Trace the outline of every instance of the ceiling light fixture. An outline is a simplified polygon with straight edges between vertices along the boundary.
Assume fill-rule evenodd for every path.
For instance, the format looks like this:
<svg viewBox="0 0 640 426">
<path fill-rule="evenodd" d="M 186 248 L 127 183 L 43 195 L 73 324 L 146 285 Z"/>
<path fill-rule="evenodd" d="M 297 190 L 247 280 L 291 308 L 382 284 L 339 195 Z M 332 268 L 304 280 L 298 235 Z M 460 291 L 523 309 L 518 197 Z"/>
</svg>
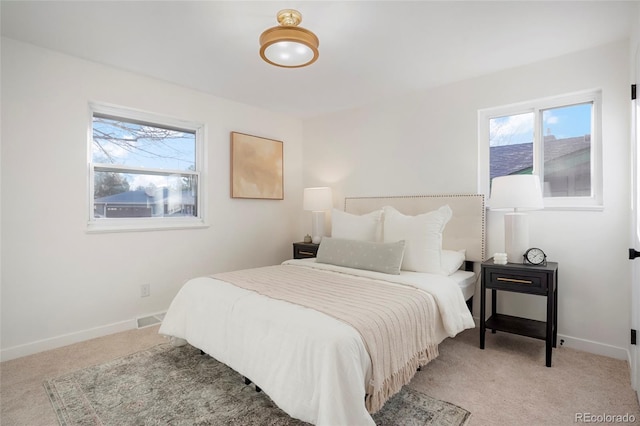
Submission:
<svg viewBox="0 0 640 426">
<path fill-rule="evenodd" d="M 280 26 L 270 28 L 264 31 L 260 37 L 260 54 L 263 60 L 273 65 L 288 68 L 297 68 L 309 65 L 316 61 L 319 55 L 318 49 L 319 41 L 316 35 L 312 32 L 304 28 L 298 26 L 302 19 L 302 15 L 297 10 L 289 9 L 278 11 L 277 19 Z"/>
</svg>

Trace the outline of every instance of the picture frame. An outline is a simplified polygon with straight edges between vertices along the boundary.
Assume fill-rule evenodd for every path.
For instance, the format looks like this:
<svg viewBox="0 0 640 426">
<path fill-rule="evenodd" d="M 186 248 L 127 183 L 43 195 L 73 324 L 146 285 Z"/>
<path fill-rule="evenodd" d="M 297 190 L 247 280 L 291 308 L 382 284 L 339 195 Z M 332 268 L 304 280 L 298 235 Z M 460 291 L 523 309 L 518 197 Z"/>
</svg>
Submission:
<svg viewBox="0 0 640 426">
<path fill-rule="evenodd" d="M 231 198 L 284 200 L 284 193 L 283 174 L 284 169 L 283 160 L 283 142 L 277 140 L 236 132 L 231 132 Z"/>
</svg>

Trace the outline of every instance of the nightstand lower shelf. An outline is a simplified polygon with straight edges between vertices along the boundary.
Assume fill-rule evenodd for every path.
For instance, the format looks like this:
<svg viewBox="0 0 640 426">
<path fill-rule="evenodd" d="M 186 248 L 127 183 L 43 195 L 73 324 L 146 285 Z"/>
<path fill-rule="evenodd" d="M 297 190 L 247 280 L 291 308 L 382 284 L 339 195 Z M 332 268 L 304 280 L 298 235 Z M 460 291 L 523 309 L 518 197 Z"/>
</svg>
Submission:
<svg viewBox="0 0 640 426">
<path fill-rule="evenodd" d="M 485 321 L 486 329 L 502 331 L 543 340 L 546 340 L 546 322 L 540 321 L 501 314 L 495 314 Z"/>
</svg>

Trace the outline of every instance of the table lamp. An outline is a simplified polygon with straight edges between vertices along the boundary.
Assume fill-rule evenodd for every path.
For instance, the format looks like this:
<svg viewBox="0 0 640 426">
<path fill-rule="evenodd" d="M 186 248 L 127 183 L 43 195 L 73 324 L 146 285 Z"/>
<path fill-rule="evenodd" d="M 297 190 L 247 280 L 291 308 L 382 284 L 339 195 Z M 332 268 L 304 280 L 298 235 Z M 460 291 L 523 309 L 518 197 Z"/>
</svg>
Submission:
<svg viewBox="0 0 640 426">
<path fill-rule="evenodd" d="M 316 244 L 320 243 L 324 233 L 325 211 L 331 209 L 333 205 L 331 188 L 327 187 L 316 187 L 312 188 L 305 188 L 303 196 L 303 209 L 312 212 L 312 242 Z"/>
<path fill-rule="evenodd" d="M 535 175 L 510 175 L 493 178 L 489 205 L 491 210 L 508 210 L 504 217 L 505 231 L 505 250 L 509 263 L 523 263 L 523 254 L 529 247 L 528 215 L 522 211 L 544 209 L 543 201 L 539 177 Z"/>
</svg>

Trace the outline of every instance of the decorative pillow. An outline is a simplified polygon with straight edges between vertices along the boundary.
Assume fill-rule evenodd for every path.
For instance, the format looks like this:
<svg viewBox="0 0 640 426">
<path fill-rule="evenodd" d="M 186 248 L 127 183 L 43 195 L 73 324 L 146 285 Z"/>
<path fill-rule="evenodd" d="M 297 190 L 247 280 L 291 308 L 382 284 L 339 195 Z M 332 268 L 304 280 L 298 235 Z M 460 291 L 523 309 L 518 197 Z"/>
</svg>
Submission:
<svg viewBox="0 0 640 426">
<path fill-rule="evenodd" d="M 321 242 L 317 253 L 316 262 L 367 270 L 398 275 L 400 271 L 405 248 L 405 241 L 399 241 L 392 243 L 382 243 L 334 238 L 332 237 L 324 237 Z"/>
<path fill-rule="evenodd" d="M 347 239 L 365 241 L 381 241 L 380 234 L 382 209 L 363 215 L 356 215 L 344 212 L 334 208 L 331 215 L 332 227 L 331 236 L 335 238 Z"/>
<path fill-rule="evenodd" d="M 447 250 L 443 249 L 441 252 L 441 269 L 440 274 L 445 275 L 450 275 L 457 271 L 462 266 L 465 261 L 466 250 L 464 249 L 456 251 L 452 250 Z"/>
<path fill-rule="evenodd" d="M 434 211 L 414 216 L 408 216 L 401 213 L 392 207 L 387 206 L 383 207 L 384 215 L 384 242 L 392 242 L 402 240 L 406 241 L 405 253 L 402 265 L 403 270 L 434 273 L 439 274 L 441 269 L 442 233 L 452 214 L 450 207 L 446 205 Z"/>
</svg>

